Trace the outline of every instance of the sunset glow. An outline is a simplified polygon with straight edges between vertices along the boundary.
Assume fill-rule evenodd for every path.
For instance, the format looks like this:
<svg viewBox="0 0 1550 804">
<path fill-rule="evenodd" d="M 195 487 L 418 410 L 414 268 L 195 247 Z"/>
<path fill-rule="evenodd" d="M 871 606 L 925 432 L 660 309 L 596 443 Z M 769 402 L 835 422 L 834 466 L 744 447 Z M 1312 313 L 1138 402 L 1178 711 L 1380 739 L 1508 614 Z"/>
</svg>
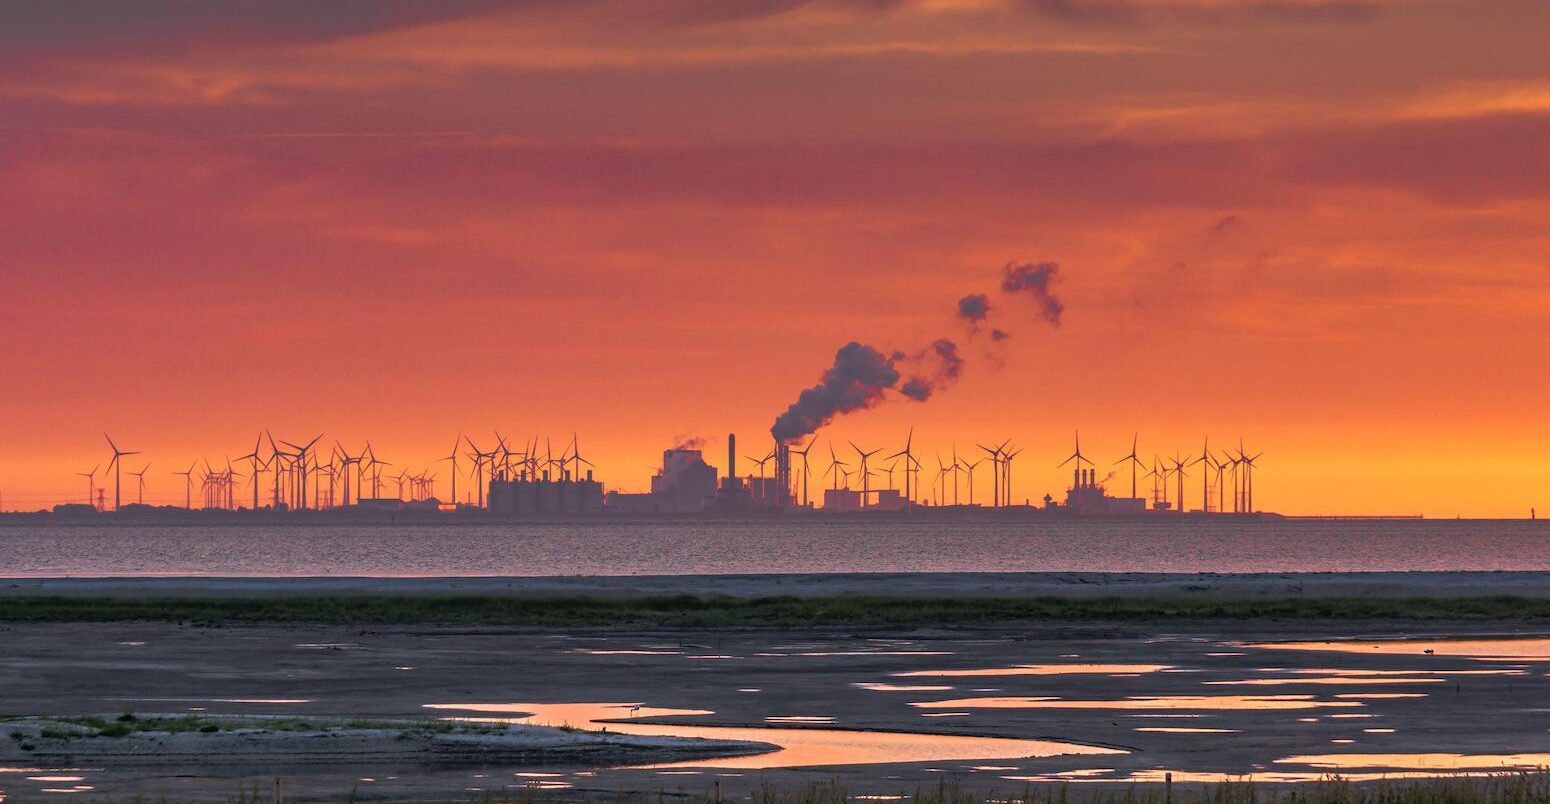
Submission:
<svg viewBox="0 0 1550 804">
<path fill-rule="evenodd" d="M 1012 482 L 1016 501 L 1064 493 L 1074 430 L 1104 476 L 1138 436 L 1142 455 L 1198 455 L 1203 442 L 1262 452 L 1256 507 L 1282 513 L 1518 517 L 1550 509 L 1550 128 L 1550 6 L 1538 0 L 915 0 L 725 3 L 708 0 L 285 2 L 205 6 L 41 3 L 0 13 L 0 507 L 12 511 L 85 500 L 84 473 L 109 458 L 102 431 L 151 462 L 147 502 L 183 504 L 182 468 L 249 452 L 257 433 L 366 443 L 397 467 L 431 467 L 458 435 L 578 438 L 608 489 L 645 490 L 664 449 L 696 436 L 719 467 L 731 432 L 747 455 L 769 450 L 771 425 L 851 340 L 908 353 L 950 336 L 966 364 L 923 403 L 897 395 L 828 424 L 820 439 L 897 450 L 912 426 L 925 461 L 1012 437 L 1024 450 Z M 997 291 L 1007 265 L 1057 263 L 1058 326 L 1037 302 Z M 954 316 L 961 298 L 983 292 L 1002 341 Z M 1193 472 L 1184 486 L 1192 508 L 1202 492 Z"/>
</svg>

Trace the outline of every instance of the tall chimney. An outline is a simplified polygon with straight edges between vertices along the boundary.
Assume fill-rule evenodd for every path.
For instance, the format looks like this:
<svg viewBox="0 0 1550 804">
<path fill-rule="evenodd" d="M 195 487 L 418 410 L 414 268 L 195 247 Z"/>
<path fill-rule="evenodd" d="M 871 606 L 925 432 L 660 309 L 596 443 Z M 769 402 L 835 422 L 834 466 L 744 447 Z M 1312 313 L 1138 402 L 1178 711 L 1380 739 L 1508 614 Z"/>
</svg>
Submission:
<svg viewBox="0 0 1550 804">
<path fill-rule="evenodd" d="M 735 434 L 729 434 L 728 439 L 728 453 L 727 488 L 731 489 L 736 487 L 736 439 Z"/>
</svg>

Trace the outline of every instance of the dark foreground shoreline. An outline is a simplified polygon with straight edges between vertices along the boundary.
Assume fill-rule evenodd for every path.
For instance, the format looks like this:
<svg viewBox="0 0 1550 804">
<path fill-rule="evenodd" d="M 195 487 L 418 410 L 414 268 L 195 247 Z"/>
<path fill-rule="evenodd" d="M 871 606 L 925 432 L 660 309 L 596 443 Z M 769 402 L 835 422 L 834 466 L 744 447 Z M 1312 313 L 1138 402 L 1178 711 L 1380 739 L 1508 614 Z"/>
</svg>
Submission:
<svg viewBox="0 0 1550 804">
<path fill-rule="evenodd" d="M 0 578 L 0 622 L 292 622 L 402 624 L 429 623 L 548 627 L 620 626 L 735 627 L 962 625 L 1065 621 L 1096 622 L 1214 620 L 1537 622 L 1550 620 L 1550 572 L 1403 572 L 1395 573 L 1191 574 L 1097 573 L 889 573 L 867 574 L 480 578 Z"/>
</svg>

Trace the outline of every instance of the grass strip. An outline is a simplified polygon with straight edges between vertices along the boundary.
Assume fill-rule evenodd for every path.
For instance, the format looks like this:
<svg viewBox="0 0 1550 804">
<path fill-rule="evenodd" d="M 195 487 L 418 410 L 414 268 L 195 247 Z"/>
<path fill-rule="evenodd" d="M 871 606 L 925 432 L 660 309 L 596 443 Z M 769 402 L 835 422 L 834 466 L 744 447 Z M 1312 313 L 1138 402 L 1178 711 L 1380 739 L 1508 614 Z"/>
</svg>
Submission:
<svg viewBox="0 0 1550 804">
<path fill-rule="evenodd" d="M 1550 620 L 1550 599 L 1511 597 L 1415 598 L 1262 598 L 1115 597 L 1093 598 L 1037 597 L 702 597 L 682 595 L 657 597 L 401 596 L 169 597 L 138 598 L 58 596 L 0 597 L 0 622 L 93 622 L 160 621 L 206 623 L 462 624 L 524 626 L 588 626 L 761 627 L 986 624 L 1047 621 L 1126 622 L 1184 620 L 1320 620 L 1517 621 Z"/>
</svg>

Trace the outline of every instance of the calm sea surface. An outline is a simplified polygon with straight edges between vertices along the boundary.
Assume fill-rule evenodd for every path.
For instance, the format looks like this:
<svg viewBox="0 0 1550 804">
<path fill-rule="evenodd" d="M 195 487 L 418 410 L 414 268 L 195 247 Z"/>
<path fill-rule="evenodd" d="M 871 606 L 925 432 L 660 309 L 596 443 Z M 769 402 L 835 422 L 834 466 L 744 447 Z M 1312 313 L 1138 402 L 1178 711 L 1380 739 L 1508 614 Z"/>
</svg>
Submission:
<svg viewBox="0 0 1550 804">
<path fill-rule="evenodd" d="M 1426 522 L 992 523 L 794 521 L 790 522 L 691 522 L 573 523 L 472 526 L 202 527 L 88 527 L 0 528 L 0 576 L 454 576 L 946 571 L 1274 572 L 1289 571 L 1550 570 L 1550 523 L 1445 521 Z"/>
</svg>

